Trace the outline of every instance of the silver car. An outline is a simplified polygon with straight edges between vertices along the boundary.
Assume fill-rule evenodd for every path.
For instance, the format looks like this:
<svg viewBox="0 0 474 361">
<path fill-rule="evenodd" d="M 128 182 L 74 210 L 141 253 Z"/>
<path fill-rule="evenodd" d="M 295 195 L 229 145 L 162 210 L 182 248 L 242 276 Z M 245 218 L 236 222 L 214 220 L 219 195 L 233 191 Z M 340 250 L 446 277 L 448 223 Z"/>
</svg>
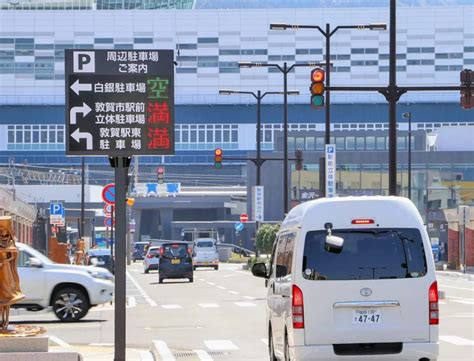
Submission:
<svg viewBox="0 0 474 361">
<path fill-rule="evenodd" d="M 158 246 L 151 246 L 147 251 L 143 262 L 144 272 L 146 274 L 148 274 L 150 270 L 158 270 L 159 261 L 159 257 L 160 247 Z"/>
</svg>

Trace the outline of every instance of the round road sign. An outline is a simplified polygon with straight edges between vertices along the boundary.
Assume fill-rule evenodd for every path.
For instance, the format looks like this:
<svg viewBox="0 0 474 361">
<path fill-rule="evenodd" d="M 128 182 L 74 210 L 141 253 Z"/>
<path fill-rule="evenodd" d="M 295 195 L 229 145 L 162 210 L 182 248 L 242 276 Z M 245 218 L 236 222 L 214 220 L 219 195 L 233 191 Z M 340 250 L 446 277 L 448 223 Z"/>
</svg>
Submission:
<svg viewBox="0 0 474 361">
<path fill-rule="evenodd" d="M 115 204 L 115 184 L 112 183 L 107 185 L 103 188 L 102 194 L 102 198 L 105 203 L 110 204 Z"/>
<path fill-rule="evenodd" d="M 244 228 L 244 224 L 239 222 L 238 222 L 234 224 L 234 228 L 236 232 L 241 232 Z"/>
<path fill-rule="evenodd" d="M 246 214 L 241 214 L 240 217 L 240 222 L 244 223 L 248 221 L 248 215 Z"/>
<path fill-rule="evenodd" d="M 112 219 L 110 217 L 106 217 L 104 220 L 104 226 L 106 227 L 110 227 L 108 228 L 112 227 Z M 115 218 L 113 224 L 115 225 Z"/>
<path fill-rule="evenodd" d="M 109 215 L 114 211 L 114 205 L 112 204 L 105 204 L 103 210 L 104 210 L 104 214 Z"/>
</svg>

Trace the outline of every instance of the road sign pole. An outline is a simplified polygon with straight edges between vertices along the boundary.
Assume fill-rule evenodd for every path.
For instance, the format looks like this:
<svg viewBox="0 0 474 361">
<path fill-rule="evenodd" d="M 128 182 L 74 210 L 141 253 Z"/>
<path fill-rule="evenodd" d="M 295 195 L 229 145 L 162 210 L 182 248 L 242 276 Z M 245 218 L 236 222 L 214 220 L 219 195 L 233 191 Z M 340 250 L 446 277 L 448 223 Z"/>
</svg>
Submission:
<svg viewBox="0 0 474 361">
<path fill-rule="evenodd" d="M 115 274 L 115 262 L 114 253 L 115 255 L 114 248 L 114 215 L 115 209 L 112 209 L 111 215 L 110 216 L 111 220 L 110 231 L 110 240 L 111 252 L 112 272 L 113 273 Z"/>
<path fill-rule="evenodd" d="M 117 157 L 112 159 L 115 167 L 116 200 L 115 205 L 116 230 L 115 261 L 115 354 L 114 361 L 126 361 L 126 234 L 127 230 L 126 211 L 126 180 L 130 158 Z"/>
</svg>

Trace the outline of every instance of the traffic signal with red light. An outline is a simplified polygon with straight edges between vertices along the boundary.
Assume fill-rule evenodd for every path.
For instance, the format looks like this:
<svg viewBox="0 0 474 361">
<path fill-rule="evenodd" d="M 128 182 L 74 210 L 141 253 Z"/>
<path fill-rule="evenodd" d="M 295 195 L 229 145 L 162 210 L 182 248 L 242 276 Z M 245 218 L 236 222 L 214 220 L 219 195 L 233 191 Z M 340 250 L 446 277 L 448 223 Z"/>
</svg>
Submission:
<svg viewBox="0 0 474 361">
<path fill-rule="evenodd" d="M 221 169 L 222 167 L 223 154 L 223 150 L 220 148 L 216 148 L 214 151 L 214 167 L 217 169 Z"/>
<path fill-rule="evenodd" d="M 159 166 L 157 169 L 158 180 L 158 184 L 163 184 L 164 182 L 165 168 L 163 166 Z"/>
<path fill-rule="evenodd" d="M 461 89 L 461 95 L 460 102 L 462 109 L 469 109 L 474 108 L 474 87 L 472 83 L 474 82 L 474 72 L 469 69 L 464 69 L 460 74 L 461 85 L 464 87 L 467 87 L 467 89 Z"/>
<path fill-rule="evenodd" d="M 311 71 L 311 84 L 310 88 L 311 96 L 311 106 L 316 109 L 323 107 L 325 103 L 324 100 L 325 84 L 324 86 L 325 76 L 325 71 L 320 68 L 316 68 Z"/>
<path fill-rule="evenodd" d="M 297 171 L 301 171 L 303 168 L 303 152 L 301 149 L 297 149 L 295 152 L 296 163 L 295 164 L 295 168 Z"/>
</svg>

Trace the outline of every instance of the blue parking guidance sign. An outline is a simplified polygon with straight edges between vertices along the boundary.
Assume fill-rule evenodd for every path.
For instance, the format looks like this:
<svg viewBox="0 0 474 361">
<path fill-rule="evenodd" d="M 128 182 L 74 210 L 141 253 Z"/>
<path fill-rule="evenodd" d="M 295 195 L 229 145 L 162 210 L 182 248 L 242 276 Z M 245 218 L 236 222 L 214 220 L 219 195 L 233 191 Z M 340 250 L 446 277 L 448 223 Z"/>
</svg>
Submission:
<svg viewBox="0 0 474 361">
<path fill-rule="evenodd" d="M 50 203 L 50 215 L 59 215 L 63 216 L 64 214 L 64 208 L 62 203 Z"/>
</svg>

